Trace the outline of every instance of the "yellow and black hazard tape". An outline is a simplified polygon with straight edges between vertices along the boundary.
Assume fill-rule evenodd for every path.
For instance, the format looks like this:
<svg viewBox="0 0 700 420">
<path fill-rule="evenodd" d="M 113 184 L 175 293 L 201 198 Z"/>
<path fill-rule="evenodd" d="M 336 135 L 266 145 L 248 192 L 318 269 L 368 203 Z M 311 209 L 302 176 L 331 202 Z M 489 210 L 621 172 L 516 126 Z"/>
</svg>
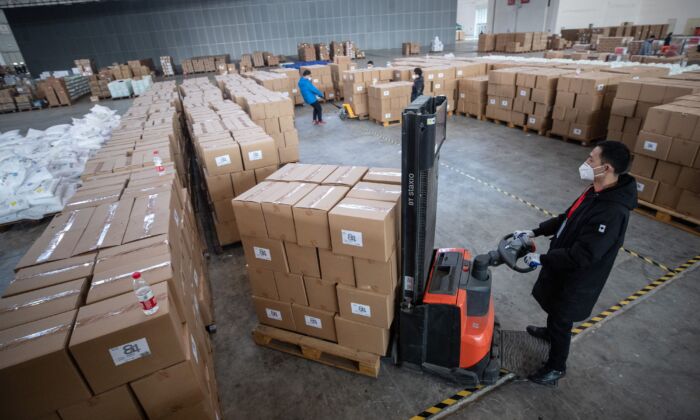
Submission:
<svg viewBox="0 0 700 420">
<path fill-rule="evenodd" d="M 497 186 L 449 165 L 445 163 L 441 162 L 441 165 L 462 175 L 469 179 L 496 191 L 499 192 L 508 197 L 516 200 L 550 217 L 556 217 L 556 214 L 509 192 L 504 190 Z M 665 271 L 669 272 L 672 270 L 665 265 L 658 262 L 650 258 L 632 250 L 622 247 L 621 250 L 628 254 L 638 258 Z"/>
</svg>

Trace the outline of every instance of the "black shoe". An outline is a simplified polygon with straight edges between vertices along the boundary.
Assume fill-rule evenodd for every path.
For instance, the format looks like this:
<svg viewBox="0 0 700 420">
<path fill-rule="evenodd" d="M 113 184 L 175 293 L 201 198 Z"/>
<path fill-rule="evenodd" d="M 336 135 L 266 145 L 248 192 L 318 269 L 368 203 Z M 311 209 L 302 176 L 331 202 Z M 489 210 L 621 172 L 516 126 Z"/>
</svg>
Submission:
<svg viewBox="0 0 700 420">
<path fill-rule="evenodd" d="M 528 379 L 532 382 L 542 385 L 553 387 L 557 387 L 557 381 L 562 378 L 566 375 L 566 371 L 559 371 L 545 366 L 538 371 L 534 374 L 529 376 Z"/>
<path fill-rule="evenodd" d="M 526 327 L 526 331 L 532 336 L 546 341 L 548 342 L 550 341 L 550 337 L 546 327 L 538 327 L 530 325 Z"/>
</svg>

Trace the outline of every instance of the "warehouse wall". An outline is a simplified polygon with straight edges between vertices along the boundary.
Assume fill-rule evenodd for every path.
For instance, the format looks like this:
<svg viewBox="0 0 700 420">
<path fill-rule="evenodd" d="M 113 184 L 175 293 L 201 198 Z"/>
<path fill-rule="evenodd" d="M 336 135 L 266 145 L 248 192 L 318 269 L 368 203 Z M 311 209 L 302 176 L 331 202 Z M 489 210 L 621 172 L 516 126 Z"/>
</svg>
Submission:
<svg viewBox="0 0 700 420">
<path fill-rule="evenodd" d="M 556 13 L 556 7 L 558 4 L 558 0 L 532 0 L 525 4 L 519 4 L 518 0 L 515 5 L 508 5 L 507 0 L 489 0 L 489 23 L 493 33 L 516 32 L 545 31 L 551 29 L 552 23 L 551 15 Z"/>
<path fill-rule="evenodd" d="M 414 40 L 427 45 L 436 34 L 446 44 L 453 44 L 457 0 L 293 0 L 253 1 L 235 0 L 126 0 L 63 6 L 8 9 L 6 13 L 28 65 L 33 72 L 69 68 L 75 58 L 94 58 L 100 67 L 116 61 L 149 57 L 157 60 L 160 55 L 172 55 L 178 64 L 181 59 L 201 55 L 228 53 L 237 60 L 241 54 L 258 50 L 281 54 L 296 54 L 297 42 L 329 42 L 333 40 L 353 40 L 363 49 L 400 48 L 402 41 Z"/>
<path fill-rule="evenodd" d="M 625 21 L 630 21 L 636 24 L 663 24 L 675 19 L 675 27 L 670 28 L 673 32 L 679 34 L 683 33 L 689 18 L 700 18 L 700 9 L 698 0 L 611 0 L 560 0 L 559 12 L 556 26 L 558 31 L 562 28 L 573 28 L 586 27 L 590 22 L 597 26 L 615 26 Z"/>
<path fill-rule="evenodd" d="M 0 11 L 0 65 L 10 65 L 14 63 L 19 63 L 24 62 L 24 60 L 12 32 L 11 28 L 8 23 L 5 15 L 1 9 Z"/>
</svg>

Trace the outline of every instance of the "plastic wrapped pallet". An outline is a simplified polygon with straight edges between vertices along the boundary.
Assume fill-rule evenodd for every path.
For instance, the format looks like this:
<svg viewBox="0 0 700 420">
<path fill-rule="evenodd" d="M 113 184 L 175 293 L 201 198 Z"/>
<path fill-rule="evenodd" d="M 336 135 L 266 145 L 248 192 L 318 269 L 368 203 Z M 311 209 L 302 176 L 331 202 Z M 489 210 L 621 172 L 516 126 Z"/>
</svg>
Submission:
<svg viewBox="0 0 700 420">
<path fill-rule="evenodd" d="M 108 84 L 109 91 L 112 98 L 119 98 L 130 97 L 134 92 L 131 79 L 125 79 L 121 80 L 117 80 L 113 81 Z"/>
</svg>

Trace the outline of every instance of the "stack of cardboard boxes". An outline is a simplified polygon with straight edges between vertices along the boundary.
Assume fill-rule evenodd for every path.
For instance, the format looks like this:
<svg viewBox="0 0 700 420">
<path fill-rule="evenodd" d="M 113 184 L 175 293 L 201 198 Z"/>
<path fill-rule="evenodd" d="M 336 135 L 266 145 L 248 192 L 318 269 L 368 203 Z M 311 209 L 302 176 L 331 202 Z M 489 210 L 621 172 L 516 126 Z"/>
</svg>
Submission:
<svg viewBox="0 0 700 420">
<path fill-rule="evenodd" d="M 487 100 L 488 76 L 484 75 L 464 78 L 458 81 L 458 90 L 457 111 L 463 114 L 469 114 L 480 118 L 485 115 Z"/>
<path fill-rule="evenodd" d="M 542 134 L 551 127 L 551 117 L 556 95 L 556 90 L 559 77 L 573 72 L 570 70 L 551 68 L 543 68 L 539 69 L 526 69 L 518 72 L 516 83 L 516 97 L 513 103 L 513 111 L 525 114 L 526 116 L 525 126 L 537 131 Z M 519 125 L 521 118 L 518 114 L 517 120 Z"/>
<path fill-rule="evenodd" d="M 240 58 L 240 60 L 239 64 L 241 73 L 252 71 L 253 68 L 252 57 L 250 54 L 242 54 Z"/>
<path fill-rule="evenodd" d="M 584 142 L 588 142 L 605 137 L 610 113 L 610 109 L 616 93 L 618 83 L 624 76 L 613 73 L 592 71 L 579 74 L 570 74 L 562 76 L 558 80 L 555 104 L 552 116 L 553 120 L 551 132 L 560 136 Z"/>
<path fill-rule="evenodd" d="M 0 89 L 0 112 L 8 112 L 15 111 L 17 108 L 14 99 L 16 92 L 15 88 L 10 87 L 6 88 Z"/>
<path fill-rule="evenodd" d="M 343 44 L 341 42 L 333 41 L 330 44 L 330 59 L 334 61 L 335 62 L 336 57 L 345 56 Z"/>
<path fill-rule="evenodd" d="M 175 69 L 173 63 L 172 57 L 170 56 L 161 56 L 160 58 L 161 68 L 164 76 L 168 77 L 169 76 L 174 76 L 175 74 Z"/>
<path fill-rule="evenodd" d="M 75 66 L 78 70 L 78 74 L 85 76 L 90 76 L 96 74 L 96 68 L 93 60 L 89 59 L 75 59 L 74 62 Z"/>
<path fill-rule="evenodd" d="M 80 189 L 82 200 L 55 217 L 18 263 L 15 276 L 0 300 L 0 382 L 4 391 L 0 401 L 7 418 L 51 418 L 74 419 L 94 417 L 134 418 L 191 418 L 214 419 L 220 417 L 211 345 L 203 325 L 212 322 L 210 296 L 199 234 L 186 188 L 182 186 L 167 153 L 163 153 L 165 172 L 157 171 L 150 159 L 153 149 L 174 151 L 180 147 L 173 142 L 178 114 L 170 102 L 160 102 L 160 97 L 176 88 L 173 83 L 154 90 L 148 101 L 134 105 L 99 155 L 87 163 L 91 170 Z M 137 270 L 152 289 L 159 308 L 154 314 L 145 315 L 132 289 L 131 274 Z"/>
<path fill-rule="evenodd" d="M 299 61 L 316 61 L 316 52 L 313 45 L 308 43 L 299 43 L 298 46 L 298 55 Z"/>
<path fill-rule="evenodd" d="M 412 87 L 412 82 L 396 81 L 398 82 L 379 83 L 369 87 L 368 86 L 369 118 L 378 122 L 385 123 L 395 121 L 400 121 L 403 110 L 407 107 L 410 102 Z"/>
<path fill-rule="evenodd" d="M 532 46 L 533 36 L 533 32 L 521 32 L 517 33 L 512 33 L 512 40 L 506 43 L 505 52 L 510 53 L 514 53 L 527 52 L 531 50 Z M 501 34 L 498 35 L 500 38 Z"/>
<path fill-rule="evenodd" d="M 155 68 L 152 59 L 148 59 L 134 60 L 129 60 L 127 63 L 130 69 L 133 76 L 143 76 L 150 75 Z"/>
<path fill-rule="evenodd" d="M 118 64 L 114 64 L 110 66 L 109 65 L 109 69 L 116 80 L 123 80 L 132 78 L 133 74 L 131 69 L 128 65 Z"/>
<path fill-rule="evenodd" d="M 358 69 L 345 71 L 342 75 L 343 79 L 343 92 L 344 100 L 352 107 L 354 114 L 360 117 L 365 117 L 369 115 L 368 88 L 378 83 L 388 82 L 392 80 L 393 72 L 392 68 L 380 68 L 376 67 L 371 69 Z"/>
<path fill-rule="evenodd" d="M 265 66 L 264 53 L 260 51 L 254 51 L 252 55 L 252 61 L 253 67 L 263 67 Z"/>
<path fill-rule="evenodd" d="M 111 96 L 108 85 L 112 79 L 111 80 L 111 75 L 108 77 L 101 73 L 98 75 L 93 75 L 89 77 L 90 90 L 92 98 L 101 99 L 112 97 Z"/>
<path fill-rule="evenodd" d="M 404 56 L 415 55 L 420 54 L 420 44 L 415 42 L 406 42 L 402 43 L 402 53 Z"/>
<path fill-rule="evenodd" d="M 266 66 L 270 67 L 271 66 L 278 66 L 280 62 L 279 56 L 273 54 L 269 52 L 264 52 L 263 55 L 264 61 Z"/>
<path fill-rule="evenodd" d="M 490 52 L 495 51 L 496 45 L 496 35 L 494 34 L 480 33 L 478 41 L 478 52 Z"/>
<path fill-rule="evenodd" d="M 351 61 L 349 57 L 341 55 L 336 55 L 333 59 L 333 63 L 329 64 L 331 71 L 332 80 L 336 99 L 341 99 L 344 97 L 343 92 L 343 80 L 342 76 L 345 71 L 353 70 L 356 68 L 355 64 Z"/>
<path fill-rule="evenodd" d="M 270 71 L 275 73 L 282 74 L 286 75 L 289 80 L 288 86 L 289 88 L 288 92 L 290 97 L 293 101 L 295 105 L 303 104 L 303 99 L 300 92 L 299 93 L 298 85 L 300 78 L 299 72 L 295 69 L 281 68 L 271 69 Z"/>
<path fill-rule="evenodd" d="M 329 44 L 321 43 L 315 43 L 314 46 L 317 59 L 317 60 L 328 61 L 331 59 L 330 56 L 330 51 L 328 45 Z"/>
<path fill-rule="evenodd" d="M 215 72 L 221 63 L 226 64 L 230 62 L 229 54 L 225 54 L 222 55 L 194 57 L 187 59 L 183 59 L 181 64 L 182 64 L 183 73 L 186 74 L 210 72 Z"/>
<path fill-rule="evenodd" d="M 314 64 L 316 65 L 301 66 L 299 70 L 300 75 L 304 73 L 308 69 L 311 73 L 312 82 L 315 87 L 324 93 L 324 97 L 331 100 L 335 98 L 335 90 L 331 72 L 331 68 L 329 65 L 319 64 Z"/>
<path fill-rule="evenodd" d="M 488 102 L 486 108 L 486 117 L 505 122 L 509 122 L 521 126 L 525 124 L 526 116 L 523 107 L 514 110 L 514 104 L 516 95 L 520 96 L 517 90 L 517 77 L 519 72 L 525 72 L 529 70 L 537 70 L 536 68 L 520 67 L 511 67 L 489 71 L 488 90 Z M 523 103 L 523 99 L 519 99 L 519 104 Z M 526 100 L 525 101 L 529 100 L 529 93 Z M 529 88 L 524 88 L 529 92 Z"/>
<path fill-rule="evenodd" d="M 548 37 L 547 40 L 547 49 L 552 50 L 561 50 L 569 48 L 572 45 L 570 41 L 560 36 L 555 34 Z"/>
<path fill-rule="evenodd" d="M 543 51 L 547 49 L 548 39 L 548 32 L 533 32 L 533 35 L 531 51 Z"/>
<path fill-rule="evenodd" d="M 42 80 L 37 83 L 37 95 L 39 98 L 46 99 L 50 107 L 65 105 L 72 105 L 74 100 L 90 92 L 90 87 L 86 76 L 68 76 L 61 78 L 50 77 L 46 79 Z"/>
<path fill-rule="evenodd" d="M 635 155 L 631 171 L 637 180 L 638 197 L 642 201 L 663 207 L 691 217 L 697 225 L 700 221 L 700 160 L 698 152 L 700 148 L 700 94 L 679 97 L 675 101 L 649 109 L 642 130 L 639 134 L 634 151 Z"/>
<path fill-rule="evenodd" d="M 398 219 L 400 192 L 400 171 L 349 166 L 292 164 L 286 166 L 232 202 L 241 233 L 255 308 L 261 323 L 334 342 L 351 349 L 385 356 L 388 347 L 389 331 L 394 315 L 395 290 L 397 285 Z"/>
</svg>

